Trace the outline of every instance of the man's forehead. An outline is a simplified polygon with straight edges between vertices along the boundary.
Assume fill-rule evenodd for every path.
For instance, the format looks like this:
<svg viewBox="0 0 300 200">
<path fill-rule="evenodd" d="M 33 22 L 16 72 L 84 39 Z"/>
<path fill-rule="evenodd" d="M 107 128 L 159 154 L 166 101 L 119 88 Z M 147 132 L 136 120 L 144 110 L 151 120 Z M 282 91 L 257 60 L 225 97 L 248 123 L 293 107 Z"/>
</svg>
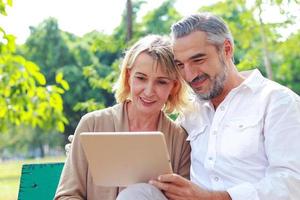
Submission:
<svg viewBox="0 0 300 200">
<path fill-rule="evenodd" d="M 173 38 L 172 41 L 173 45 L 177 45 L 175 44 L 178 43 L 189 41 L 196 41 L 194 40 L 202 41 L 206 41 L 207 39 L 207 34 L 205 32 L 201 31 L 194 31 L 188 34 L 177 38 Z"/>
<path fill-rule="evenodd" d="M 188 60 L 189 59 L 193 59 L 193 57 L 197 55 L 198 58 L 200 54 L 201 55 L 204 56 L 206 53 L 206 49 L 207 48 L 195 45 L 189 48 L 181 49 L 174 49 L 174 56 L 175 60 L 180 61 Z"/>
<path fill-rule="evenodd" d="M 208 45 L 207 40 L 206 34 L 204 32 L 200 31 L 195 31 L 185 36 L 177 38 L 175 39 L 174 37 L 172 44 L 174 52 L 175 50 L 180 51 L 189 48 L 194 48 L 197 46 L 201 46 Z"/>
<path fill-rule="evenodd" d="M 207 39 L 206 33 L 205 33 L 201 31 L 196 31 L 186 36 L 174 39 L 172 44 L 175 60 L 180 61 L 184 61 L 197 54 L 205 55 L 210 48 L 215 48 Z"/>
</svg>

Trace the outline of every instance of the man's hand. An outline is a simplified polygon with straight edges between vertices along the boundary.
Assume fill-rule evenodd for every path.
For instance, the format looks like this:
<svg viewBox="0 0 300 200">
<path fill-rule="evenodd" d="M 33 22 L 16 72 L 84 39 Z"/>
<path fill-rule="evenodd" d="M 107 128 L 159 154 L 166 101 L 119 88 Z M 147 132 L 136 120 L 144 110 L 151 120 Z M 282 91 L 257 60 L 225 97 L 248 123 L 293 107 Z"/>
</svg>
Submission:
<svg viewBox="0 0 300 200">
<path fill-rule="evenodd" d="M 151 180 L 149 183 L 153 185 L 162 190 L 169 200 L 232 200 L 227 192 L 214 192 L 206 190 L 203 189 L 198 186 L 190 181 L 176 174 L 165 174 L 167 175 L 162 175 L 158 177 L 158 180 Z"/>
</svg>

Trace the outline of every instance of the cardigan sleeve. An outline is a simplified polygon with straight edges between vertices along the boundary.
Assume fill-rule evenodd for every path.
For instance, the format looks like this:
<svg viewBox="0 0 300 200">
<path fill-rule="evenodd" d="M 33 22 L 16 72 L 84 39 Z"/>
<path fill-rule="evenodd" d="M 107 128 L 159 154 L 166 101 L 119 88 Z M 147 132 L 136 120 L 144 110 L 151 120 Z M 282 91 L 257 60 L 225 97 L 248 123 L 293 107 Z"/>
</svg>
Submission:
<svg viewBox="0 0 300 200">
<path fill-rule="evenodd" d="M 188 141 L 186 141 L 187 135 L 186 131 L 180 126 L 175 124 L 174 122 L 169 122 L 167 128 L 163 130 L 165 134 L 166 143 L 168 144 L 168 147 L 171 159 L 173 169 L 173 173 L 179 174 L 180 175 L 185 178 L 190 179 L 190 155 L 191 149 L 190 145 Z"/>
<path fill-rule="evenodd" d="M 180 157 L 178 170 L 178 174 L 188 179 L 190 179 L 190 157 L 191 149 L 190 145 L 188 141 L 186 141 L 187 134 L 182 128 L 181 134 L 182 135 L 177 138 L 180 138 L 180 143 L 182 143 L 177 145 L 180 146 L 181 146 L 180 153 Z"/>
<path fill-rule="evenodd" d="M 78 200 L 87 199 L 115 200 L 117 195 L 119 191 L 119 187 L 103 187 L 95 185 L 93 181 L 92 176 L 88 168 L 88 163 L 83 149 L 79 140 L 80 133 L 85 132 L 101 132 L 110 131 L 108 132 L 126 130 L 127 126 L 126 122 L 124 118 L 124 108 L 123 104 L 117 104 L 117 105 L 100 110 L 94 111 L 89 113 L 82 117 L 75 131 L 71 149 L 69 154 L 66 160 L 64 168 L 62 172 L 59 184 L 56 193 L 54 200 L 59 200 L 74 199 Z"/>
<path fill-rule="evenodd" d="M 87 173 L 88 167 L 86 158 L 81 145 L 79 141 L 79 134 L 82 132 L 90 131 L 90 128 L 88 127 L 87 118 L 83 117 L 80 121 L 77 127 L 75 132 L 72 146 L 69 154 L 67 157 L 61 176 L 59 184 L 56 193 L 54 200 L 75 199 L 86 199 L 87 195 L 86 193 L 87 189 Z"/>
</svg>

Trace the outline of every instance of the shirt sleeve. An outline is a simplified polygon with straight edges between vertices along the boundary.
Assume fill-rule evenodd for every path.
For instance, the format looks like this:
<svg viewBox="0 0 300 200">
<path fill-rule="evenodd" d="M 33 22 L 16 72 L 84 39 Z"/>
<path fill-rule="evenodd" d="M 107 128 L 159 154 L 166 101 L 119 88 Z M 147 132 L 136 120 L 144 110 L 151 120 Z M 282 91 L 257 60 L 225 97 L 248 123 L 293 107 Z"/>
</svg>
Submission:
<svg viewBox="0 0 300 200">
<path fill-rule="evenodd" d="M 271 99 L 266 111 L 264 125 L 265 153 L 268 159 L 269 165 L 266 170 L 265 177 L 256 183 L 245 183 L 232 187 L 227 190 L 233 200 L 277 200 L 300 199 L 300 155 L 299 151 L 300 143 L 300 103 L 299 96 L 288 93 L 283 94 Z"/>
</svg>

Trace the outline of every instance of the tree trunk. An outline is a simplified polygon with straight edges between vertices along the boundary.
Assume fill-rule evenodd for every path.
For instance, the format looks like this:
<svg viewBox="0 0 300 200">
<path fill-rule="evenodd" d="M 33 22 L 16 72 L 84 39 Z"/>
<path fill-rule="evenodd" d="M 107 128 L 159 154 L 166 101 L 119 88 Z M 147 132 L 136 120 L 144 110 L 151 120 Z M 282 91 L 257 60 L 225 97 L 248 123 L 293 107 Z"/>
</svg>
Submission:
<svg viewBox="0 0 300 200">
<path fill-rule="evenodd" d="M 39 143 L 39 146 L 41 158 L 44 158 L 45 157 L 45 153 L 43 145 L 43 143 L 41 140 Z"/>
<path fill-rule="evenodd" d="M 269 56 L 268 44 L 265 33 L 264 28 L 264 23 L 263 23 L 261 15 L 262 15 L 262 11 L 261 4 L 258 5 L 259 11 L 259 17 L 260 33 L 262 40 L 263 58 L 263 59 L 267 74 L 267 77 L 271 80 L 273 80 L 273 77 L 272 68 Z"/>
<path fill-rule="evenodd" d="M 126 15 L 127 29 L 126 42 L 130 41 L 132 38 L 132 31 L 133 33 L 132 28 L 132 4 L 131 0 L 127 0 L 126 5 Z"/>
</svg>

